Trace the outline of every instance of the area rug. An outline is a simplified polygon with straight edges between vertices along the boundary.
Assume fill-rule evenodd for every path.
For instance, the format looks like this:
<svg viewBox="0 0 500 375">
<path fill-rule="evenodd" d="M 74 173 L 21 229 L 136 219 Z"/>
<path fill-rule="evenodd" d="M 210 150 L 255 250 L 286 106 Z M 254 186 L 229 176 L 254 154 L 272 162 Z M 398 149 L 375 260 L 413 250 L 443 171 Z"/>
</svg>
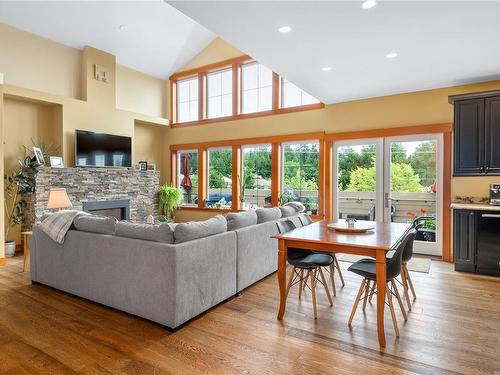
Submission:
<svg viewBox="0 0 500 375">
<path fill-rule="evenodd" d="M 408 263 L 408 270 L 411 271 L 425 273 L 429 273 L 431 265 L 432 260 L 430 258 L 418 257 L 414 256 Z M 356 255 L 348 254 L 337 254 L 337 259 L 344 262 L 353 263 L 361 259 L 368 258 L 365 256 Z"/>
</svg>

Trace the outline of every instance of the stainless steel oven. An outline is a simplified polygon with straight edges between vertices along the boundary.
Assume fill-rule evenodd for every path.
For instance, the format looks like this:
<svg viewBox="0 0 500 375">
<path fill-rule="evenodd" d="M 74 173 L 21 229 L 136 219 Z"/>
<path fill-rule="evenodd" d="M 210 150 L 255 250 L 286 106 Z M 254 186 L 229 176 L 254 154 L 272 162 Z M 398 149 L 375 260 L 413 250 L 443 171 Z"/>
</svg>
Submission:
<svg viewBox="0 0 500 375">
<path fill-rule="evenodd" d="M 477 273 L 493 275 L 500 275 L 500 212 L 488 212 L 484 211 L 480 213 L 478 228 L 476 268 Z"/>
</svg>

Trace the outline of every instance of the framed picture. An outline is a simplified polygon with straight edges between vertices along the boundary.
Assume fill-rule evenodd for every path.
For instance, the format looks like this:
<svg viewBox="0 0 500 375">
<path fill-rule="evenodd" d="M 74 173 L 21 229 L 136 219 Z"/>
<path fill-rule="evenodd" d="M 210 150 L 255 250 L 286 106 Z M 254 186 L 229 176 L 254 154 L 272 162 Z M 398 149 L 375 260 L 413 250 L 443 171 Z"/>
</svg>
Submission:
<svg viewBox="0 0 500 375">
<path fill-rule="evenodd" d="M 156 169 L 156 165 L 153 163 L 148 163 L 147 168 L 147 170 L 155 171 Z"/>
<path fill-rule="evenodd" d="M 49 158 L 51 167 L 54 168 L 64 168 L 63 158 L 62 157 L 54 156 L 50 156 Z"/>
<path fill-rule="evenodd" d="M 134 167 L 135 172 L 136 171 L 140 171 L 141 170 L 141 166 L 138 164 L 137 163 Z"/>
<path fill-rule="evenodd" d="M 33 151 L 39 165 L 44 165 L 45 163 L 44 157 L 42 152 L 40 148 L 36 147 L 33 147 Z"/>
<path fill-rule="evenodd" d="M 147 161 L 139 161 L 139 164 L 138 162 L 140 169 L 138 170 L 143 171 L 147 171 L 148 169 L 148 165 Z"/>
</svg>

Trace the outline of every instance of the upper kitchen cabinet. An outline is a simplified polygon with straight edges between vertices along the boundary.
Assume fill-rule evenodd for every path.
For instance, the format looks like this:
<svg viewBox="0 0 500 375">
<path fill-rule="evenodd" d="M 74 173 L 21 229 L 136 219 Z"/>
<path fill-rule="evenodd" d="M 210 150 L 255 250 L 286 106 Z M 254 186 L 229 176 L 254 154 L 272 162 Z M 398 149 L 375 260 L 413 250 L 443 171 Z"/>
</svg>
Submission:
<svg viewBox="0 0 500 375">
<path fill-rule="evenodd" d="M 488 174 L 493 175 L 500 174 L 500 90 L 485 92 L 450 96 L 449 100 L 454 106 L 454 176 L 471 176 Z"/>
</svg>

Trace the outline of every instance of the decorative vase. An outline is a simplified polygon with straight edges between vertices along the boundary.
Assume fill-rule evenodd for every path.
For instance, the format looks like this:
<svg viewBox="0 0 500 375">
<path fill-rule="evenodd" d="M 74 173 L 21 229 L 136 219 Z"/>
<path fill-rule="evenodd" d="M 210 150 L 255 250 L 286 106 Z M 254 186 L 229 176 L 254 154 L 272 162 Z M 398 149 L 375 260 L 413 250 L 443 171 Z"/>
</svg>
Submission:
<svg viewBox="0 0 500 375">
<path fill-rule="evenodd" d="M 5 256 L 7 257 L 11 257 L 15 255 L 16 246 L 16 242 L 14 241 L 7 241 L 9 242 L 5 242 Z"/>
</svg>

